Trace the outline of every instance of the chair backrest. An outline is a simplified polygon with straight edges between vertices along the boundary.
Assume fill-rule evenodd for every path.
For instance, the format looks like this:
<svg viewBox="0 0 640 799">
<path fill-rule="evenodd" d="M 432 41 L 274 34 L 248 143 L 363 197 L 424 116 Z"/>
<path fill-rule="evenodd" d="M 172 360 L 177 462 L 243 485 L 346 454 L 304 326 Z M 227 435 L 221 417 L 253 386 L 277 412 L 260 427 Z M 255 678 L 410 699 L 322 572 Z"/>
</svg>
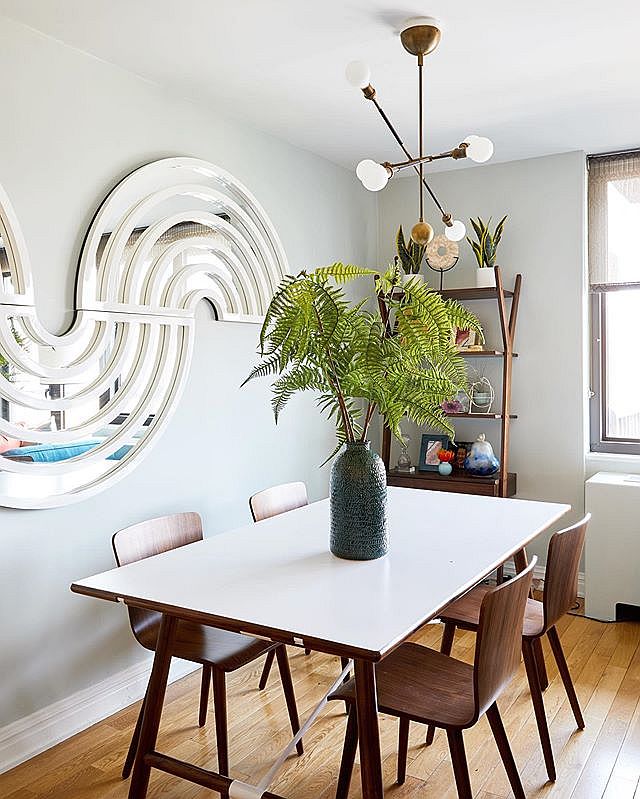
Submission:
<svg viewBox="0 0 640 799">
<path fill-rule="evenodd" d="M 194 512 L 185 512 L 157 518 L 138 523 L 116 532 L 112 538 L 112 545 L 117 565 L 123 566 L 203 539 L 201 516 Z M 135 637 L 139 639 L 144 630 L 153 625 L 159 623 L 161 614 L 154 611 L 128 607 L 130 624 Z"/>
<path fill-rule="evenodd" d="M 250 509 L 255 522 L 260 521 L 303 506 L 308 505 L 307 490 L 304 482 L 292 482 L 271 487 L 255 494 L 249 500 Z"/>
<path fill-rule="evenodd" d="M 561 617 L 571 608 L 576 599 L 578 591 L 578 575 L 581 556 L 584 547 L 586 532 L 592 514 L 587 514 L 581 521 L 570 527 L 556 533 L 551 537 L 548 548 L 545 572 L 543 604 L 545 631 L 556 624 Z"/>
<path fill-rule="evenodd" d="M 475 709 L 477 719 L 496 701 L 519 667 L 522 647 L 522 630 L 526 605 L 532 581 L 532 573 L 538 558 L 534 557 L 528 567 L 513 578 L 503 583 L 485 595 L 482 603 L 476 643 L 474 671 Z"/>
</svg>

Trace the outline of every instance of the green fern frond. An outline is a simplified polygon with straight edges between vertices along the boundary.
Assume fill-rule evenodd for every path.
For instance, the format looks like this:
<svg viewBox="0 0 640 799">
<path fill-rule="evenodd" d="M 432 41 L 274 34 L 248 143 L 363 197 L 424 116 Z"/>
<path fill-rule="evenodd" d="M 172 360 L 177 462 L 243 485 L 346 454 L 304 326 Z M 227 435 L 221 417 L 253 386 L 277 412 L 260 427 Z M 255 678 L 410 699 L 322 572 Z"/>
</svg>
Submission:
<svg viewBox="0 0 640 799">
<path fill-rule="evenodd" d="M 329 278 L 333 278 L 339 284 L 343 284 L 360 277 L 378 275 L 377 271 L 350 264 L 345 264 L 340 262 L 336 262 L 330 266 L 316 268 L 311 274 L 311 277 L 319 279 L 323 281 Z"/>
<path fill-rule="evenodd" d="M 417 423 L 449 431 L 451 427 L 439 404 L 467 386 L 465 364 L 452 343 L 452 331 L 457 327 L 480 330 L 479 322 L 466 309 L 451 301 L 447 301 L 420 281 L 409 280 L 401 294 L 393 295 L 393 289 L 400 283 L 400 269 L 395 263 L 382 275 L 348 264 L 337 263 L 311 272 L 286 277 L 277 289 L 267 311 L 260 335 L 260 363 L 252 369 L 247 380 L 273 375 L 272 404 L 276 421 L 294 394 L 304 391 L 315 392 L 318 410 L 336 425 L 337 451 L 344 441 L 362 440 L 366 436 L 374 410 L 379 412 L 395 436 L 401 437 L 400 424 L 407 415 Z M 368 310 L 369 297 L 350 304 L 339 284 L 358 277 L 369 279 L 373 274 L 379 302 L 385 303 L 396 335 L 390 336 L 379 315 Z M 403 242 L 407 254 L 414 259 L 421 256 L 414 242 Z"/>
</svg>

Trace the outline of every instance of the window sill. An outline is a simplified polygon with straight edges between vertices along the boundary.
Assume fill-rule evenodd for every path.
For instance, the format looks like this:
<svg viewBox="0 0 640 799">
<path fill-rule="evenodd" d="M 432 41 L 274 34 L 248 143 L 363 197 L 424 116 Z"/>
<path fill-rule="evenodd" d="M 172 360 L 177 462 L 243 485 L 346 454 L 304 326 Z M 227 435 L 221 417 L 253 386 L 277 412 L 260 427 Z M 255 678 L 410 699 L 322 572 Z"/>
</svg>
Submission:
<svg viewBox="0 0 640 799">
<path fill-rule="evenodd" d="M 600 471 L 606 471 L 618 473 L 636 473 L 640 474 L 640 455 L 629 455 L 623 454 L 591 452 L 586 453 L 585 461 L 586 469 L 586 479 Z"/>
</svg>

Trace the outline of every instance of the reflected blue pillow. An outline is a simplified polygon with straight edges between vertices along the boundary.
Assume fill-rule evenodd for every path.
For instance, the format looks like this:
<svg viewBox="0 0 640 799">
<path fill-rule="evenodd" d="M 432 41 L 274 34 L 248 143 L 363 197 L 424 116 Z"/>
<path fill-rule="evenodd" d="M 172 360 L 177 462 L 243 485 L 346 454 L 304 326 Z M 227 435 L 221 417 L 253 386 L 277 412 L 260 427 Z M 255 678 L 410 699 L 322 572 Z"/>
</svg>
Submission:
<svg viewBox="0 0 640 799">
<path fill-rule="evenodd" d="M 41 444 L 25 446 L 6 451 L 1 455 L 11 457 L 30 457 L 34 462 L 45 463 L 59 462 L 79 456 L 92 449 L 102 443 L 100 440 L 90 440 L 71 444 Z M 124 445 L 106 459 L 110 460 L 121 460 L 131 449 L 133 445 Z"/>
</svg>

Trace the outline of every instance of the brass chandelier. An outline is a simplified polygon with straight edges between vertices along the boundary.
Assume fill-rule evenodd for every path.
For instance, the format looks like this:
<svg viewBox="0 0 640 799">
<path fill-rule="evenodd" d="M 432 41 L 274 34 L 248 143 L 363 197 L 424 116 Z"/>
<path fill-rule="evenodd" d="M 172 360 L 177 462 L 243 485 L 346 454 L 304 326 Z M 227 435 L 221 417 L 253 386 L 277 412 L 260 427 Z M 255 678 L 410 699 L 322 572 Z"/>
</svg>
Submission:
<svg viewBox="0 0 640 799">
<path fill-rule="evenodd" d="M 428 245 L 434 237 L 434 229 L 424 218 L 424 194 L 426 190 L 439 210 L 445 229 L 445 236 L 452 241 L 460 241 L 466 234 L 465 224 L 446 211 L 424 177 L 424 164 L 447 158 L 459 159 L 468 158 L 477 163 L 482 163 L 490 159 L 493 154 L 494 146 L 490 139 L 476 135 L 469 135 L 456 147 L 446 152 L 426 155 L 424 151 L 423 108 L 423 76 L 424 56 L 432 52 L 438 45 L 441 37 L 440 23 L 432 17 L 420 17 L 406 20 L 400 33 L 401 41 L 406 51 L 417 57 L 418 68 L 419 124 L 419 155 L 415 158 L 409 151 L 378 101 L 375 90 L 370 83 L 371 72 L 368 65 L 361 61 L 353 61 L 346 67 L 346 77 L 353 86 L 361 89 L 365 98 L 372 102 L 405 155 L 407 159 L 393 164 L 387 161 L 380 163 L 369 159 L 361 160 L 356 169 L 356 174 L 366 189 L 373 191 L 381 191 L 395 173 L 407 168 L 413 168 L 419 179 L 419 220 L 412 228 L 411 237 L 418 245 Z"/>
</svg>

